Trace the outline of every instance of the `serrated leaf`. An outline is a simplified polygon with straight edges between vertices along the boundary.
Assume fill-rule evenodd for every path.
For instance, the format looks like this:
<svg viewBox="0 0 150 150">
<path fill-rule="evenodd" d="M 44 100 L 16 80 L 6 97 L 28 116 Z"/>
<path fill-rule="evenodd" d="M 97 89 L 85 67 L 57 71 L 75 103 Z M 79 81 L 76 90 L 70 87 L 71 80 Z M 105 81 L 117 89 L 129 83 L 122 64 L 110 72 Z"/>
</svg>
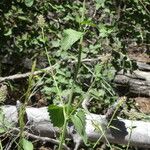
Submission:
<svg viewBox="0 0 150 150">
<path fill-rule="evenodd" d="M 63 36 L 61 43 L 61 48 L 64 50 L 69 50 L 67 49 L 71 48 L 72 45 L 80 39 L 83 35 L 83 33 L 81 32 L 75 31 L 77 30 L 70 29 L 66 29 L 65 31 L 64 29 Z"/>
<path fill-rule="evenodd" d="M 52 123 L 53 123 L 53 125 L 58 127 L 62 127 L 64 123 L 64 118 L 63 107 L 58 106 L 54 105 L 50 105 L 48 108 L 49 115 Z"/>
<path fill-rule="evenodd" d="M 33 146 L 32 142 L 29 141 L 24 138 L 22 140 L 22 145 L 24 150 L 33 150 Z"/>
<path fill-rule="evenodd" d="M 34 1 L 35 0 L 25 0 L 25 4 L 27 7 L 31 7 L 33 5 Z"/>
<path fill-rule="evenodd" d="M 87 136 L 85 130 L 86 121 L 84 120 L 86 120 L 85 113 L 85 112 L 81 110 L 80 109 L 77 113 L 71 116 L 71 119 L 75 127 L 75 128 L 80 136 L 82 137 L 85 144 L 87 143 Z"/>
</svg>

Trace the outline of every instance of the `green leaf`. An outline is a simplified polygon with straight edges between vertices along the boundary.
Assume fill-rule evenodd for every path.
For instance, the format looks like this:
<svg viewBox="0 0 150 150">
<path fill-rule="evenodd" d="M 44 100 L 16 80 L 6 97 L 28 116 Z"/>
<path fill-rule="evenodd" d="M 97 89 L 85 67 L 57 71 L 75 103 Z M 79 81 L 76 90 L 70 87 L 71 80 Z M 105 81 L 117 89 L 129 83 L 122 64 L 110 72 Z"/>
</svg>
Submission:
<svg viewBox="0 0 150 150">
<path fill-rule="evenodd" d="M 91 27 L 96 27 L 98 25 L 94 24 L 91 20 L 88 20 L 81 22 L 81 24 L 86 25 L 93 26 Z"/>
<path fill-rule="evenodd" d="M 96 0 L 96 10 L 97 10 L 102 7 L 103 9 L 105 5 L 105 1 L 107 0 Z"/>
<path fill-rule="evenodd" d="M 85 122 L 86 118 L 85 113 L 83 110 L 79 110 L 77 113 L 71 116 L 71 119 L 77 131 L 81 137 L 82 137 L 85 144 L 87 143 L 87 136 L 85 130 L 86 120 Z"/>
<path fill-rule="evenodd" d="M 0 150 L 3 150 L 3 147 L 1 141 L 0 142 Z"/>
<path fill-rule="evenodd" d="M 24 150 L 33 150 L 33 144 L 29 141 L 24 138 L 22 140 L 22 145 Z"/>
<path fill-rule="evenodd" d="M 63 36 L 61 43 L 61 48 L 64 50 L 69 50 L 67 49 L 71 48 L 71 46 L 83 36 L 83 33 L 81 32 L 76 31 L 72 29 L 66 29 L 65 31 L 64 29 Z"/>
<path fill-rule="evenodd" d="M 29 19 L 25 16 L 18 16 L 18 19 L 26 21 Z"/>
<path fill-rule="evenodd" d="M 64 123 L 64 118 L 63 107 L 58 106 L 54 105 L 50 105 L 48 108 L 49 115 L 52 123 L 53 123 L 53 125 L 58 127 L 62 127 Z"/>
<path fill-rule="evenodd" d="M 46 92 L 44 93 L 49 95 L 53 93 L 57 93 L 58 91 L 56 87 L 51 87 L 53 88 L 46 86 L 45 86 L 43 90 Z"/>
<path fill-rule="evenodd" d="M 107 37 L 113 32 L 113 28 L 107 27 L 107 26 L 103 24 L 99 24 L 98 27 L 98 29 L 100 33 L 100 35 L 102 38 Z"/>
<path fill-rule="evenodd" d="M 34 1 L 35 0 L 25 0 L 25 4 L 27 7 L 31 7 L 33 5 Z"/>
<path fill-rule="evenodd" d="M 12 34 L 12 29 L 11 28 L 3 35 L 8 36 Z"/>
<path fill-rule="evenodd" d="M 59 47 L 60 45 L 60 41 L 58 40 L 56 41 L 51 41 L 52 47 L 53 48 Z"/>
</svg>

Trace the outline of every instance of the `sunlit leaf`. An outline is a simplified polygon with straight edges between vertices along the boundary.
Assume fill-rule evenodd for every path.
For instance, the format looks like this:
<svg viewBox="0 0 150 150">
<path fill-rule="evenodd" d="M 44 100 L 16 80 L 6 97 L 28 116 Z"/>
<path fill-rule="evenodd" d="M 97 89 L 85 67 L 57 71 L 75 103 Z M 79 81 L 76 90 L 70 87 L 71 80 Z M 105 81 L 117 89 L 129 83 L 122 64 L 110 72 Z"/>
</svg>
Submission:
<svg viewBox="0 0 150 150">
<path fill-rule="evenodd" d="M 88 20 L 81 22 L 81 24 L 86 25 L 93 26 L 91 27 L 96 27 L 98 25 L 94 24 L 91 20 Z"/>
<path fill-rule="evenodd" d="M 24 138 L 22 140 L 22 145 L 24 150 L 33 150 L 33 144 L 29 141 Z"/>
<path fill-rule="evenodd" d="M 85 130 L 86 121 L 84 120 L 86 120 L 85 116 L 86 118 L 85 113 L 85 112 L 81 110 L 80 109 L 77 113 L 71 116 L 71 119 L 76 129 L 79 134 L 83 139 L 84 143 L 87 143 L 87 136 Z"/>
<path fill-rule="evenodd" d="M 34 1 L 35 0 L 25 0 L 25 4 L 27 7 L 31 7 L 33 5 Z"/>
<path fill-rule="evenodd" d="M 105 1 L 107 0 L 96 0 L 96 10 L 97 10 L 102 7 L 104 8 L 105 4 Z"/>
<path fill-rule="evenodd" d="M 12 29 L 11 28 L 3 35 L 8 36 L 12 34 Z"/>
<path fill-rule="evenodd" d="M 61 48 L 64 50 L 69 50 L 67 49 L 71 48 L 72 45 L 80 39 L 83 35 L 83 33 L 81 32 L 75 31 L 77 30 L 70 29 L 66 29 L 65 31 L 64 29 L 63 36 L 61 43 Z"/>
</svg>

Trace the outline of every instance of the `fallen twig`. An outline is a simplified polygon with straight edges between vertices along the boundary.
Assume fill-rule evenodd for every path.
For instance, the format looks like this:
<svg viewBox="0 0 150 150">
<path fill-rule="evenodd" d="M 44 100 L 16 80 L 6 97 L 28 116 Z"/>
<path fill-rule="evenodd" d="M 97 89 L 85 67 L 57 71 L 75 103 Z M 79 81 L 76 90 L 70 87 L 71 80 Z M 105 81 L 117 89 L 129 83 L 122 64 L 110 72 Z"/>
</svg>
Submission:
<svg viewBox="0 0 150 150">
<path fill-rule="evenodd" d="M 38 71 L 36 71 L 32 73 L 33 72 L 29 72 L 21 74 L 17 74 L 9 76 L 4 77 L 0 77 L 0 82 L 3 82 L 9 80 L 13 80 L 23 78 L 29 77 L 31 74 L 36 75 L 46 72 L 47 72 L 53 69 L 55 65 L 53 66 L 42 69 Z"/>
<path fill-rule="evenodd" d="M 12 75 L 4 77 L 0 77 L 0 83 L 8 80 L 13 80 L 22 78 L 26 78 L 30 76 L 31 74 L 36 75 L 46 72 L 50 71 L 55 68 L 56 65 L 52 65 L 54 66 L 47 67 L 38 71 L 32 72 L 34 73 L 30 72 L 19 74 Z M 100 56 L 97 58 L 87 59 L 83 59 L 82 62 L 94 62 L 102 59 L 104 56 Z M 78 62 L 76 61 L 78 60 L 70 60 L 72 61 L 68 61 L 73 64 Z"/>
<path fill-rule="evenodd" d="M 43 137 L 35 135 L 26 131 L 24 131 L 24 135 L 27 137 L 31 137 L 30 138 L 38 140 L 44 142 L 48 142 L 59 145 L 59 141 L 55 139 L 47 137 Z M 15 132 L 19 133 L 21 131 L 17 128 L 13 128 L 13 130 L 12 128 L 10 132 Z M 68 148 L 65 144 L 63 144 L 63 148 L 66 150 L 70 150 L 69 146 Z"/>
<path fill-rule="evenodd" d="M 32 72 L 34 73 L 30 72 L 19 74 L 12 75 L 4 77 L 0 77 L 0 83 L 8 80 L 13 80 L 22 78 L 26 78 L 30 76 L 31 74 L 36 75 L 40 74 L 44 72 L 47 72 L 53 69 L 54 69 L 55 65 L 51 66 L 40 70 L 38 71 Z M 92 63 L 90 62 L 95 62 L 100 61 L 98 60 L 104 61 L 104 59 L 108 59 L 110 58 L 106 54 L 106 56 L 101 55 L 96 58 L 90 58 L 82 59 L 82 61 L 80 62 L 84 63 L 88 62 Z M 140 70 L 150 70 L 150 65 L 144 63 L 138 62 L 137 63 L 137 64 Z M 73 64 L 78 62 L 76 61 L 78 60 L 69 60 L 68 62 Z"/>
</svg>

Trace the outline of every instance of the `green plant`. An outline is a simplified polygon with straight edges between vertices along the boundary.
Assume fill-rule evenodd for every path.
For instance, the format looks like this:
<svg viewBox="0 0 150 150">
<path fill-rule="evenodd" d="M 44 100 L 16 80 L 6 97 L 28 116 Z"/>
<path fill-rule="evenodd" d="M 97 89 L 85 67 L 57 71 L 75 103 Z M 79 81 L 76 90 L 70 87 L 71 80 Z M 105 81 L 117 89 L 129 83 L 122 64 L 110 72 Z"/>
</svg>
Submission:
<svg viewBox="0 0 150 150">
<path fill-rule="evenodd" d="M 52 78 L 53 80 L 59 96 L 60 100 L 62 106 L 52 105 L 49 106 L 49 109 L 50 117 L 54 126 L 63 127 L 62 130 L 62 134 L 60 140 L 60 144 L 58 149 L 60 150 L 62 149 L 62 145 L 65 137 L 67 126 L 70 119 L 71 119 L 80 135 L 83 136 L 84 141 L 87 142 L 85 132 L 83 129 L 84 129 L 85 121 L 85 116 L 84 111 L 80 110 L 75 113 L 75 112 L 70 109 L 72 109 L 72 105 L 71 104 L 73 100 L 74 89 L 76 82 L 78 73 L 80 68 L 81 62 L 82 46 L 83 38 L 83 34 L 82 32 L 78 32 L 74 30 L 70 29 L 64 31 L 64 38 L 63 38 L 61 46 L 63 50 L 68 50 L 76 41 L 80 40 L 79 49 L 79 53 L 77 65 L 75 71 L 75 75 L 71 84 L 72 88 L 71 87 L 70 92 L 67 104 L 64 103 L 61 97 L 59 88 L 55 78 L 54 72 L 53 71 L 51 72 Z M 43 40 L 45 39 L 43 25 L 42 25 L 45 22 L 40 20 L 43 20 L 40 18 L 38 22 L 42 30 Z M 47 48 L 45 45 L 45 49 L 49 64 L 51 67 L 51 64 L 50 57 L 49 57 Z M 57 118 L 58 116 L 62 116 L 62 119 L 58 121 Z M 83 9 L 82 20 L 84 19 L 84 11 Z M 83 3 L 83 7 L 85 10 L 85 0 Z M 71 111 L 74 112 L 74 115 L 72 115 Z M 42 21 L 42 24 L 41 23 Z"/>
<path fill-rule="evenodd" d="M 24 103 L 19 106 L 17 107 L 19 107 L 18 110 L 18 123 L 20 128 L 19 139 L 18 150 L 21 150 L 23 148 L 25 150 L 29 149 L 32 150 L 33 148 L 33 147 L 32 143 L 25 139 L 24 132 L 24 128 L 27 120 L 25 119 L 27 119 L 26 116 L 26 107 L 28 104 L 30 100 L 30 95 L 32 94 L 32 90 L 33 86 L 32 88 L 33 83 L 32 85 L 33 81 L 33 73 L 35 69 L 36 63 L 36 62 L 35 60 L 32 66 L 31 75 L 29 76 L 28 87 L 26 92 L 24 96 Z"/>
<path fill-rule="evenodd" d="M 0 24 L 1 35 L 0 50 L 1 51 L 0 58 L 2 61 L 0 73 L 3 76 L 20 72 L 25 72 L 32 69 L 32 61 L 37 58 L 37 69 L 43 68 L 49 65 L 51 66 L 55 64 L 55 68 L 48 74 L 41 78 L 43 85 L 42 90 L 51 105 L 49 107 L 50 117 L 52 120 L 54 125 L 62 128 L 62 133 L 59 148 L 60 150 L 65 138 L 66 127 L 69 122 L 73 122 L 77 130 L 83 138 L 86 144 L 87 140 L 83 128 L 86 113 L 80 107 L 83 99 L 88 95 L 90 99 L 91 108 L 88 109 L 95 113 L 101 113 L 116 100 L 117 95 L 113 88 L 112 80 L 116 72 L 123 69 L 126 72 L 136 69 L 136 64 L 126 55 L 129 44 L 134 41 L 138 44 L 149 44 L 150 31 L 150 27 L 149 23 L 150 19 L 149 10 L 150 4 L 149 0 L 142 1 L 140 0 L 131 0 L 127 1 L 121 0 L 111 0 L 75 1 L 65 0 L 67 1 L 50 0 L 46 1 L 28 0 L 15 0 L 11 2 L 2 0 L 0 3 L 0 15 L 1 19 Z M 31 77 L 25 98 L 26 103 L 28 100 L 31 96 L 33 85 L 36 81 Z M 21 131 L 20 134 L 20 139 L 24 138 L 23 134 L 24 122 L 20 120 Z M 63 115 L 62 120 L 56 120 L 54 116 L 58 116 Z M 24 111 L 20 118 L 24 116 Z M 23 110 L 25 109 L 26 104 L 25 103 Z M 17 68 L 15 64 L 19 64 Z"/>
</svg>

